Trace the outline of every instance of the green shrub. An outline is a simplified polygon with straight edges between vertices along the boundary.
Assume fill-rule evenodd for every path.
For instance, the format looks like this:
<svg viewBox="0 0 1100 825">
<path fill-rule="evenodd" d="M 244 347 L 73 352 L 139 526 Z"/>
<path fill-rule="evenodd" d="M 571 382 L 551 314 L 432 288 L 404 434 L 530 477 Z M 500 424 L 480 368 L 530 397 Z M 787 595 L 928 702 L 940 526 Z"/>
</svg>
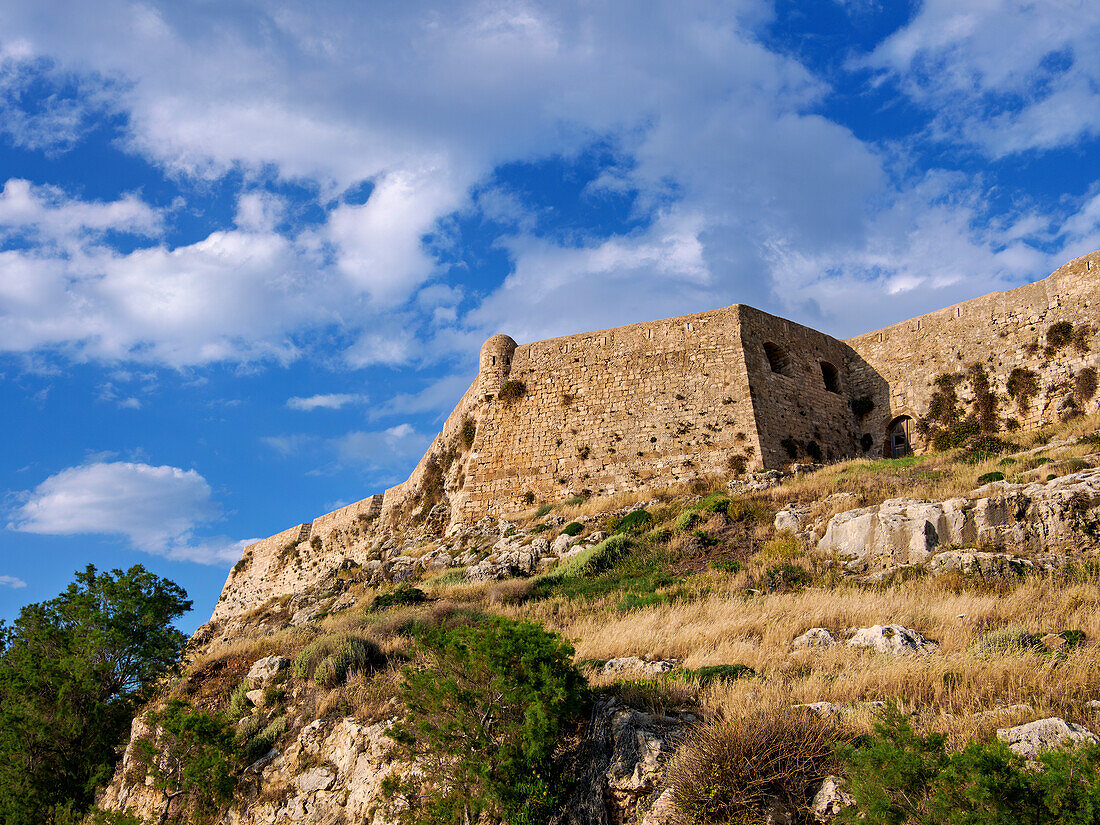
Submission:
<svg viewBox="0 0 1100 825">
<path fill-rule="evenodd" d="M 677 517 L 674 523 L 674 527 L 677 532 L 687 532 L 693 529 L 699 522 L 701 518 L 698 512 L 694 510 L 685 510 Z"/>
<path fill-rule="evenodd" d="M 238 720 L 250 712 L 252 704 L 245 694 L 249 691 L 249 686 L 247 680 L 243 680 L 234 691 L 231 697 L 227 713 L 230 719 L 234 721 Z"/>
<path fill-rule="evenodd" d="M 810 714 L 776 708 L 746 718 L 710 720 L 697 727 L 678 749 L 668 768 L 668 780 L 673 803 L 683 822 L 699 825 L 753 825 L 766 821 L 768 808 L 777 802 L 789 809 L 806 812 L 815 786 L 838 768 L 834 752 L 836 736 L 835 728 Z"/>
<path fill-rule="evenodd" d="M 586 689 L 584 679 L 572 663 L 573 649 L 559 637 L 532 623 L 493 618 L 476 625 L 429 632 L 420 636 L 418 646 L 430 664 L 406 670 L 401 692 L 408 715 L 390 734 L 415 757 L 433 766 L 431 782 L 393 780 L 388 787 L 396 816 L 408 823 L 510 822 L 516 825 L 532 825 L 547 821 L 565 795 L 567 767 L 555 753 L 586 716 Z"/>
<path fill-rule="evenodd" d="M 688 671 L 700 684 L 703 688 L 713 681 L 733 681 L 743 678 L 749 678 L 757 675 L 755 670 L 743 664 L 726 664 L 722 665 L 705 666 Z"/>
<path fill-rule="evenodd" d="M 628 537 L 622 534 L 618 534 L 609 537 L 592 548 L 592 552 L 583 570 L 584 575 L 593 576 L 603 572 L 612 566 L 630 550 L 631 543 Z"/>
<path fill-rule="evenodd" d="M 545 524 L 538 524 L 533 527 L 529 531 L 531 535 L 536 535 L 551 529 L 549 525 Z"/>
<path fill-rule="evenodd" d="M 644 509 L 638 509 L 627 514 L 620 522 L 617 527 L 615 532 L 632 535 L 639 535 L 647 530 L 653 523 L 653 518 L 651 514 Z"/>
<path fill-rule="evenodd" d="M 567 524 L 561 529 L 561 533 L 568 536 L 576 536 L 584 530 L 583 524 L 576 522 L 572 522 Z"/>
<path fill-rule="evenodd" d="M 910 822 L 949 825 L 1010 825 L 1017 822 L 1032 825 L 1097 825 L 1100 821 L 1100 745 L 1057 749 L 1038 755 L 1038 770 L 1001 742 L 971 742 L 960 752 L 948 753 L 943 734 L 917 735 L 907 717 L 891 705 L 871 736 L 857 746 L 843 745 L 838 751 L 844 762 L 856 806 L 845 811 L 837 821 L 867 825 L 897 825 Z"/>
<path fill-rule="evenodd" d="M 980 475 L 977 480 L 977 483 L 982 485 L 993 482 L 1005 480 L 1005 474 L 998 471 L 993 471 Z"/>
<path fill-rule="evenodd" d="M 710 535 L 708 532 L 700 528 L 692 531 L 692 535 L 700 541 L 704 547 L 710 547 L 718 544 L 719 540 Z"/>
<path fill-rule="evenodd" d="M 983 658 L 1017 655 L 1028 652 L 1040 652 L 1044 649 L 1038 635 L 1028 633 L 1024 628 L 1010 626 L 985 632 L 972 643 L 970 650 L 973 654 Z"/>
<path fill-rule="evenodd" d="M 723 493 L 712 493 L 705 498 L 697 505 L 697 509 L 703 512 L 712 513 L 720 513 L 725 514 L 730 506 L 731 500 L 729 496 Z"/>
<path fill-rule="evenodd" d="M 550 513 L 553 509 L 552 505 L 548 504 L 543 504 L 535 511 L 534 518 L 538 519 L 542 518 Z"/>
<path fill-rule="evenodd" d="M 582 496 L 574 496 L 564 501 L 563 504 L 566 506 L 576 506 L 584 503 L 586 499 Z"/>
<path fill-rule="evenodd" d="M 764 543 L 758 555 L 758 559 L 776 562 L 787 562 L 803 554 L 803 547 L 799 540 L 792 534 L 788 532 L 784 532 L 769 540 Z"/>
<path fill-rule="evenodd" d="M 294 661 L 293 670 L 295 676 L 300 679 L 312 679 L 324 688 L 331 688 L 341 683 L 353 672 L 370 670 L 384 664 L 384 657 L 375 643 L 363 637 L 341 634 L 333 634 L 320 637 L 304 647 Z"/>
<path fill-rule="evenodd" d="M 426 598 L 425 592 L 403 581 L 394 591 L 376 595 L 372 601 L 370 608 L 371 611 L 383 610 L 395 606 L 412 605 L 422 603 Z"/>
<path fill-rule="evenodd" d="M 767 569 L 759 583 L 760 587 L 770 593 L 797 590 L 804 588 L 809 582 L 809 575 L 805 569 L 788 563 L 771 567 Z"/>
</svg>

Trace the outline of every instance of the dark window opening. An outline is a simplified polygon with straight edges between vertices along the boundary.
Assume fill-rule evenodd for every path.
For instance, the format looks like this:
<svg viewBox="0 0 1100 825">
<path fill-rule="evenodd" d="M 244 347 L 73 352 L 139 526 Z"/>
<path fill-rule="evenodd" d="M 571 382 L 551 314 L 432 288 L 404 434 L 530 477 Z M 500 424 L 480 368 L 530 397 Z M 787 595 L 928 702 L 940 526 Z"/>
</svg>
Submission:
<svg viewBox="0 0 1100 825">
<path fill-rule="evenodd" d="M 839 393 L 839 375 L 836 367 L 827 361 L 822 361 L 820 364 L 823 379 L 826 390 L 832 393 Z"/>
<path fill-rule="evenodd" d="M 777 344 L 770 342 L 765 342 L 763 346 L 772 372 L 783 375 L 789 375 L 790 363 L 790 358 L 787 350 Z"/>
</svg>

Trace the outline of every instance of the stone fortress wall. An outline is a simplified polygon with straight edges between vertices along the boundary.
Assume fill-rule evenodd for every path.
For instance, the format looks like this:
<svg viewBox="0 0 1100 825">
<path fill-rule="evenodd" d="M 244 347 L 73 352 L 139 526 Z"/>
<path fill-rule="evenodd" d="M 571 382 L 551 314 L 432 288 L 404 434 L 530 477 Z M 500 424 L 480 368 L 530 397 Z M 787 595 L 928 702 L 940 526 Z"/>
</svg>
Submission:
<svg viewBox="0 0 1100 825">
<path fill-rule="evenodd" d="M 658 488 L 705 475 L 783 466 L 794 459 L 832 461 L 856 456 L 889 454 L 889 431 L 904 415 L 916 420 L 926 412 L 936 376 L 984 363 L 996 393 L 1003 398 L 1012 367 L 1028 367 L 1039 375 L 1040 392 L 1025 410 L 1004 402 L 999 414 L 1016 418 L 1024 430 L 1037 428 L 1062 416 L 1076 375 L 1084 368 L 1100 366 L 1100 348 L 1047 354 L 1044 335 L 1059 320 L 1100 330 L 1100 255 L 1099 251 L 1070 262 L 1044 280 L 1007 292 L 991 294 L 844 341 L 753 308 L 740 306 L 518 345 L 506 335 L 495 335 L 483 345 L 478 375 L 405 483 L 251 545 L 229 577 L 213 618 L 236 615 L 272 596 L 291 594 L 347 558 L 357 562 L 386 535 L 406 526 L 413 517 L 434 519 L 437 531 L 524 509 L 528 501 L 557 502 L 573 496 Z M 521 382 L 526 392 L 510 402 L 497 397 L 507 381 Z M 861 418 L 852 411 L 854 401 L 869 397 L 874 408 Z M 1100 410 L 1100 393 L 1083 404 L 1082 413 Z M 475 434 L 471 446 L 461 436 L 471 424 Z"/>
<path fill-rule="evenodd" d="M 1065 320 L 1078 328 L 1090 327 L 1094 333 L 1100 329 L 1100 252 L 1094 252 L 1068 262 L 1045 279 L 1005 292 L 996 292 L 847 340 L 854 354 L 849 369 L 853 398 L 868 394 L 876 404 L 861 425 L 875 440 L 870 455 L 884 455 L 884 437 L 893 421 L 904 415 L 917 419 L 926 413 L 937 375 L 964 371 L 974 362 L 985 365 L 993 389 L 1002 400 L 998 413 L 1003 417 L 1016 419 L 1026 432 L 1060 420 L 1071 400 L 1084 413 L 1100 412 L 1100 392 L 1084 402 L 1073 397 L 1073 381 L 1082 368 L 1100 368 L 1100 349 L 1094 335 L 1086 353 L 1069 346 L 1048 354 L 1046 336 L 1051 325 Z M 1024 409 L 1007 398 L 1007 379 L 1014 368 L 1031 369 L 1039 376 L 1039 393 Z M 960 385 L 960 399 L 967 401 L 966 388 Z"/>
</svg>

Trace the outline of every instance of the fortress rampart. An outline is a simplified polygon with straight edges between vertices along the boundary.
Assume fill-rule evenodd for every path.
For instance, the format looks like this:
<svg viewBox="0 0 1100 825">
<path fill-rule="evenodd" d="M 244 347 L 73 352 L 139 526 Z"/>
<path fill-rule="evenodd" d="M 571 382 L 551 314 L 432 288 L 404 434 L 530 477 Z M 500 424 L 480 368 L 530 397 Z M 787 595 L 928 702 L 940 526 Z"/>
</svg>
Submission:
<svg viewBox="0 0 1100 825">
<path fill-rule="evenodd" d="M 251 545 L 228 579 L 213 618 L 236 615 L 270 597 L 294 592 L 346 559 L 360 562 L 383 537 L 416 519 L 440 534 L 451 525 L 517 512 L 532 502 L 555 502 L 574 496 L 659 487 L 701 476 L 779 467 L 793 460 L 833 461 L 861 455 L 890 456 L 899 426 L 919 452 L 928 445 L 911 426 L 926 415 L 937 377 L 983 364 L 999 402 L 997 415 L 1027 431 L 1074 413 L 1100 410 L 1100 397 L 1080 393 L 1080 375 L 1100 365 L 1092 339 L 1100 324 L 1100 251 L 1071 261 L 1045 279 L 1007 292 L 994 293 L 844 341 L 744 305 L 519 345 L 506 335 L 493 335 L 482 348 L 478 375 L 405 483 Z M 1034 373 L 1038 389 L 1026 404 L 1009 398 L 1008 378 L 1017 367 Z M 1074 346 L 1050 347 L 1050 326 L 1067 322 L 1077 331 Z M 972 401 L 960 385 L 960 402 Z"/>
</svg>

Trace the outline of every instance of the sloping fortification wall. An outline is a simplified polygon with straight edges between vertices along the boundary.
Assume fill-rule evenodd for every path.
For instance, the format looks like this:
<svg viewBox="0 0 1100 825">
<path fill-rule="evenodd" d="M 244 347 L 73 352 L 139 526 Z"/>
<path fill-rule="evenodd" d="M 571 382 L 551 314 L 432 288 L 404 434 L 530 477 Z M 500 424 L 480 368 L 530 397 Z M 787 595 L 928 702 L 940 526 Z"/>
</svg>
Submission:
<svg viewBox="0 0 1100 825">
<path fill-rule="evenodd" d="M 1100 396 L 1084 399 L 1075 396 L 1075 379 L 1082 369 L 1100 367 L 1100 350 L 1095 333 L 1100 327 L 1100 251 L 1067 262 L 1046 279 L 1005 292 L 996 292 L 847 340 L 856 356 L 849 369 L 853 397 L 869 396 L 876 406 L 861 424 L 874 441 L 868 454 L 883 456 L 885 436 L 897 416 L 925 417 L 937 375 L 964 372 L 975 361 L 985 366 L 993 389 L 1002 400 L 998 412 L 1002 419 L 1016 419 L 1024 430 L 1034 430 L 1073 411 L 1094 412 L 1100 409 Z M 1038 375 L 1038 395 L 1023 407 L 1008 398 L 1008 378 L 1014 368 L 1029 369 Z M 1092 329 L 1084 339 L 1088 351 L 1083 352 L 1071 344 L 1049 353 L 1047 337 L 1050 326 L 1063 321 L 1073 324 L 1076 330 Z M 967 387 L 959 385 L 959 399 L 968 403 Z"/>
<path fill-rule="evenodd" d="M 726 309 L 537 342 L 515 348 L 507 378 L 524 384 L 525 394 L 511 403 L 496 399 L 485 404 L 465 474 L 465 489 L 452 516 L 464 522 L 521 509 L 528 492 L 539 502 L 555 502 L 580 493 L 602 493 L 657 486 L 709 473 L 726 472 L 731 457 L 742 456 L 751 466 L 760 464 L 760 452 L 741 341 L 740 306 Z"/>
<path fill-rule="evenodd" d="M 797 458 L 808 458 L 816 462 L 836 460 L 852 456 L 856 449 L 855 425 L 849 401 L 849 371 L 854 353 L 845 344 L 823 333 L 750 307 L 741 307 L 741 336 L 764 467 L 778 467 Z"/>
</svg>

